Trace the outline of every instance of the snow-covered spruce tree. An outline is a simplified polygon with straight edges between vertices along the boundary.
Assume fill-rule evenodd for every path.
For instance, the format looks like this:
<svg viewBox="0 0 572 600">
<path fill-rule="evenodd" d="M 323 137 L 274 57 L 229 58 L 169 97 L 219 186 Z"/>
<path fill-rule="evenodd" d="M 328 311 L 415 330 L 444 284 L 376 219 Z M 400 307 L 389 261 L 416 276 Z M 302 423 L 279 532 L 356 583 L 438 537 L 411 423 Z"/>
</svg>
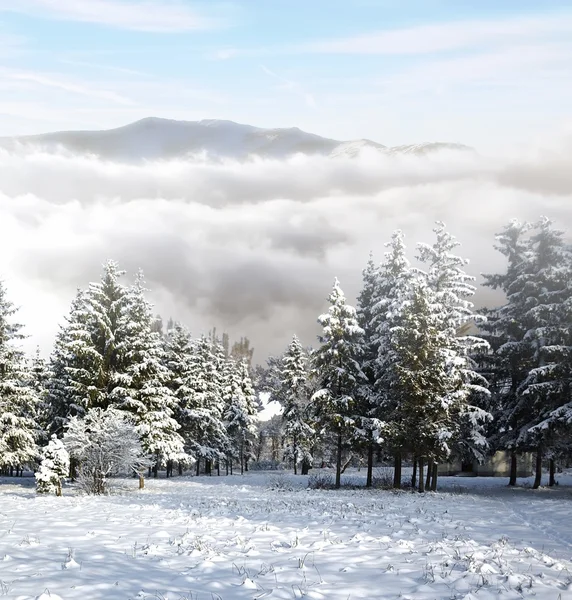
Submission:
<svg viewBox="0 0 572 600">
<path fill-rule="evenodd" d="M 105 409 L 95 408 L 88 410 L 83 419 L 76 416 L 70 418 L 63 439 L 64 446 L 69 453 L 80 465 L 78 481 L 86 492 L 92 494 L 106 494 L 108 477 L 133 473 L 137 473 L 141 479 L 144 469 L 152 463 L 142 446 L 139 433 L 131 415 L 123 411 L 112 408 Z"/>
<path fill-rule="evenodd" d="M 169 372 L 164 363 L 162 340 L 159 333 L 153 330 L 154 317 L 150 305 L 146 299 L 143 275 L 139 273 L 135 283 L 127 292 L 124 307 L 123 344 L 120 355 L 121 363 L 116 365 L 121 368 L 114 377 L 115 386 L 109 396 L 115 407 L 132 414 L 145 451 L 155 457 L 154 476 L 158 475 L 158 468 L 161 461 L 176 461 L 185 459 L 183 440 L 178 432 L 179 426 L 173 416 L 176 403 L 175 397 L 167 385 Z"/>
<path fill-rule="evenodd" d="M 367 465 L 366 487 L 371 487 L 373 480 L 374 445 L 380 440 L 379 429 L 376 419 L 380 412 L 379 397 L 376 391 L 376 362 L 378 354 L 378 342 L 374 320 L 374 309 L 379 297 L 380 270 L 373 260 L 373 254 L 370 253 L 369 259 L 362 273 L 363 285 L 357 300 L 357 313 L 358 323 L 364 331 L 361 365 L 365 378 L 363 383 L 360 387 L 359 395 L 361 428 L 365 434 L 368 458 Z"/>
<path fill-rule="evenodd" d="M 175 397 L 174 412 L 174 417 L 181 428 L 179 432 L 185 443 L 185 449 L 188 454 L 188 429 L 186 418 L 188 413 L 191 391 L 188 385 L 193 369 L 193 358 L 194 348 L 190 332 L 181 324 L 170 321 L 164 341 L 165 364 L 169 372 L 167 385 Z M 178 461 L 179 474 L 182 475 L 184 467 L 189 464 L 189 461 Z M 167 476 L 170 476 L 170 463 L 167 467 Z"/>
<path fill-rule="evenodd" d="M 231 443 L 228 455 L 228 459 L 238 458 L 241 469 L 241 474 L 248 469 L 248 460 L 251 455 L 254 438 L 257 434 L 256 417 L 258 410 L 255 393 L 252 384 L 247 361 L 236 362 L 230 358 L 226 362 L 224 373 L 224 386 L 223 390 L 225 405 L 224 420 L 228 437 Z"/>
<path fill-rule="evenodd" d="M 472 282 L 476 279 L 466 273 L 465 268 L 469 261 L 452 253 L 461 244 L 446 229 L 444 223 L 438 221 L 434 230 L 437 239 L 433 245 L 418 244 L 418 258 L 427 268 L 420 273 L 434 294 L 434 301 L 439 304 L 442 323 L 441 331 L 457 333 L 447 338 L 448 348 L 453 359 L 449 366 L 449 374 L 453 382 L 452 391 L 455 401 L 461 434 L 452 439 L 452 450 L 465 459 L 482 461 L 488 448 L 484 433 L 486 423 L 493 417 L 484 409 L 488 404 L 489 393 L 486 380 L 477 370 L 477 365 L 472 358 L 473 354 L 489 351 L 488 343 L 480 337 L 464 334 L 463 330 L 468 324 L 483 321 L 484 317 L 473 312 L 474 305 L 470 300 L 476 290 Z M 457 383 L 459 376 L 462 383 L 461 387 Z"/>
<path fill-rule="evenodd" d="M 282 416 L 285 436 L 287 441 L 285 452 L 285 458 L 292 461 L 294 466 L 294 474 L 297 474 L 297 464 L 302 463 L 302 474 L 307 474 L 312 461 L 311 446 L 314 430 L 310 422 L 309 408 L 310 392 L 308 366 L 308 358 L 298 339 L 295 335 L 282 358 L 282 367 L 280 372 L 283 394 L 283 411 Z"/>
<path fill-rule="evenodd" d="M 47 446 L 42 449 L 40 459 L 40 465 L 35 474 L 37 492 L 47 494 L 54 493 L 58 496 L 62 496 L 62 481 L 67 477 L 70 467 L 70 460 L 69 455 L 61 439 L 58 439 L 54 433 Z"/>
<path fill-rule="evenodd" d="M 33 389 L 38 399 L 36 407 L 36 415 L 35 420 L 39 426 L 41 431 L 41 440 L 37 440 L 41 443 L 47 439 L 47 432 L 51 426 L 50 413 L 50 409 L 48 403 L 48 383 L 51 377 L 51 373 L 46 360 L 41 355 L 38 347 L 35 354 L 28 363 L 29 386 Z"/>
<path fill-rule="evenodd" d="M 21 325 L 12 319 L 17 311 L 13 303 L 8 300 L 4 283 L 0 281 L 0 468 L 6 473 L 12 474 L 14 470 L 19 471 L 25 466 L 31 466 L 35 461 L 38 451 L 36 443 L 39 435 L 39 427 L 35 418 L 38 412 L 39 398 L 31 384 L 24 355 L 18 344 L 24 338 Z"/>
<path fill-rule="evenodd" d="M 535 447 L 537 452 L 537 462 L 535 488 L 539 487 L 541 482 L 543 452 L 559 445 L 563 433 L 569 435 L 572 418 L 572 407 L 571 385 L 572 380 L 571 357 L 572 333 L 572 253 L 570 247 L 564 243 L 562 231 L 555 230 L 548 218 L 543 218 L 535 225 L 535 232 L 531 239 L 534 276 L 529 278 L 527 283 L 529 303 L 524 318 L 528 330 L 525 337 L 534 347 L 534 365 L 518 390 L 520 413 L 528 417 L 528 422 L 522 427 L 520 435 L 523 444 Z"/>
<path fill-rule="evenodd" d="M 111 401 L 111 394 L 120 381 L 121 373 L 125 370 L 124 353 L 128 344 L 125 338 L 127 322 L 127 288 L 119 281 L 124 274 L 115 261 L 110 260 L 104 266 L 101 281 L 89 285 L 88 290 L 78 292 L 65 323 L 57 336 L 51 363 L 52 378 L 49 384 L 49 399 L 54 411 L 55 431 L 60 431 L 70 416 L 84 414 L 91 407 L 107 408 Z"/>
<path fill-rule="evenodd" d="M 383 431 L 383 436 L 394 455 L 394 487 L 401 488 L 401 471 L 402 457 L 405 452 L 412 452 L 408 437 L 401 426 L 400 399 L 393 389 L 397 381 L 396 364 L 399 358 L 392 348 L 393 331 L 400 323 L 402 306 L 409 293 L 414 274 L 407 259 L 403 233 L 397 229 L 392 235 L 390 242 L 386 243 L 388 250 L 378 271 L 371 313 L 371 343 L 375 357 L 373 365 L 374 383 L 370 400 L 370 413 L 378 428 L 378 439 Z"/>
<path fill-rule="evenodd" d="M 88 325 L 89 315 L 85 308 L 85 291 L 78 290 L 70 308 L 70 312 L 65 318 L 65 324 L 60 326 L 49 362 L 50 377 L 46 385 L 47 389 L 47 404 L 49 431 L 61 435 L 70 416 L 80 415 L 85 413 L 84 407 L 92 379 L 93 363 L 91 336 Z"/>
<path fill-rule="evenodd" d="M 458 430 L 456 392 L 462 389 L 463 383 L 460 370 L 455 367 L 459 361 L 451 347 L 450 338 L 456 334 L 454 328 L 443 329 L 442 306 L 435 300 L 435 295 L 422 277 L 411 282 L 410 292 L 400 311 L 400 323 L 392 329 L 390 347 L 394 368 L 395 379 L 392 383 L 392 391 L 399 409 L 399 429 L 407 444 L 408 448 L 419 461 L 419 491 L 425 491 L 423 468 L 425 459 L 444 460 L 450 454 L 450 445 Z"/>
<path fill-rule="evenodd" d="M 362 347 L 363 329 L 358 325 L 356 312 L 354 308 L 346 303 L 344 294 L 336 278 L 333 289 L 328 299 L 330 306 L 328 313 L 322 315 L 317 319 L 324 331 L 318 338 L 321 344 L 313 355 L 313 364 L 319 389 L 312 398 L 315 415 L 324 433 L 336 435 L 336 487 L 340 488 L 341 482 L 342 454 L 344 441 L 353 437 L 355 432 L 356 418 L 355 411 L 359 386 L 364 382 L 365 378 L 360 366 Z"/>
<path fill-rule="evenodd" d="M 522 447 L 521 429 L 527 422 L 526 411 L 520 410 L 520 400 L 518 391 L 533 366 L 534 349 L 530 339 L 526 335 L 528 327 L 524 317 L 529 307 L 535 300 L 531 298 L 528 282 L 533 275 L 532 247 L 528 234 L 531 228 L 530 224 L 512 220 L 497 236 L 495 248 L 507 258 L 507 267 L 504 273 L 483 275 L 484 285 L 502 291 L 506 297 L 506 302 L 502 306 L 486 311 L 487 321 L 480 325 L 493 349 L 493 355 L 484 361 L 484 368 L 492 385 L 492 395 L 490 409 L 494 418 L 489 436 L 489 440 L 493 450 L 502 449 L 511 451 L 511 469 L 509 485 L 515 485 L 517 476 L 517 452 L 527 448 Z"/>
<path fill-rule="evenodd" d="M 201 461 L 204 460 L 206 474 L 211 474 L 213 465 L 218 465 L 219 460 L 224 457 L 228 442 L 226 429 L 223 421 L 224 405 L 224 397 L 220 379 L 219 365 L 213 345 L 206 336 L 201 336 L 194 344 L 190 370 L 186 381 L 185 388 L 188 395 L 185 404 L 185 411 L 182 415 L 183 433 L 189 450 L 197 460 L 197 474 L 199 474 Z"/>
</svg>

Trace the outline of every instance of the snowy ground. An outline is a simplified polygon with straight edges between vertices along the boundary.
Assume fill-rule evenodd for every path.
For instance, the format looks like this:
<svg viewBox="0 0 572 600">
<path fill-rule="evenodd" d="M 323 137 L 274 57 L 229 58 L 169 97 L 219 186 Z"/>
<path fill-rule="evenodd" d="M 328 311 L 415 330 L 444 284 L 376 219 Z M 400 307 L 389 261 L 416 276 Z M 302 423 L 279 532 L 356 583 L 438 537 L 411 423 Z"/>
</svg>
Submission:
<svg viewBox="0 0 572 600">
<path fill-rule="evenodd" d="M 572 477 L 561 477 L 561 485 L 551 490 L 506 489 L 506 479 L 442 478 L 442 492 L 425 494 L 356 490 L 327 491 L 305 489 L 306 477 L 255 472 L 246 476 L 183 478 L 147 482 L 147 489 L 139 493 L 133 480 L 124 481 L 122 494 L 98 498 L 75 495 L 68 487 L 65 498 L 36 497 L 31 480 L 0 480 L 0 596 L 20 600 L 36 598 L 72 600 L 127 599 L 185 599 L 206 600 L 322 598 L 336 600 L 367 598 L 502 600 L 533 598 L 540 600 L 572 600 Z"/>
</svg>

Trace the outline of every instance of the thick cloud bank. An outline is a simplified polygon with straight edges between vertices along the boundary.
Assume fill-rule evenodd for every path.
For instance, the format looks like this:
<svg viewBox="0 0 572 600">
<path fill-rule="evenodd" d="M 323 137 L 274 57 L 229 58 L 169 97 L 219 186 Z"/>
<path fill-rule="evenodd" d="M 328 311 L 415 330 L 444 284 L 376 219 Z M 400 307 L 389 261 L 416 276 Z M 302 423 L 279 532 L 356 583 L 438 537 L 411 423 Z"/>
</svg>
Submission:
<svg viewBox="0 0 572 600">
<path fill-rule="evenodd" d="M 493 249 L 494 235 L 510 218 L 535 219 L 544 213 L 566 229 L 572 226 L 572 148 L 565 145 L 558 149 L 517 158 L 487 159 L 472 153 L 443 153 L 426 156 L 383 156 L 373 152 L 354 159 L 298 156 L 285 161 L 255 160 L 249 162 L 165 161 L 136 166 L 105 162 L 92 158 L 27 150 L 0 153 L 0 271 L 14 300 L 22 307 L 20 315 L 32 337 L 28 345 L 39 343 L 46 352 L 77 288 L 98 277 L 102 262 L 113 257 L 132 274 L 139 266 L 144 269 L 158 313 L 185 321 L 196 335 L 216 325 L 236 336 L 247 335 L 253 340 L 258 359 L 283 349 L 294 331 L 307 343 L 315 343 L 316 317 L 323 308 L 334 276 L 338 276 L 352 302 L 360 286 L 361 272 L 371 249 L 379 260 L 392 229 L 404 229 L 413 255 L 416 241 L 432 241 L 432 224 L 437 219 L 444 220 L 462 243 L 462 253 L 470 258 L 473 275 L 503 267 L 502 257 Z M 490 302 L 491 292 L 480 291 L 479 302 Z"/>
</svg>

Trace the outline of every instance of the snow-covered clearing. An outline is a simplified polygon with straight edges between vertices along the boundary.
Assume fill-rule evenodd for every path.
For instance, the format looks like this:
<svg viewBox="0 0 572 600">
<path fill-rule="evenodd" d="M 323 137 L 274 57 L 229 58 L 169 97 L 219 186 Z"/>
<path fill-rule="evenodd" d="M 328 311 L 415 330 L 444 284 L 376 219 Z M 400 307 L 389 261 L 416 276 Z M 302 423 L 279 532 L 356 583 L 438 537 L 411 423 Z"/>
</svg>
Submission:
<svg viewBox="0 0 572 600">
<path fill-rule="evenodd" d="M 183 478 L 151 480 L 140 493 L 134 480 L 122 481 L 122 493 L 105 497 L 82 497 L 66 487 L 63 498 L 36 496 L 31 479 L 0 481 L 0 596 L 13 599 L 116 600 L 137 598 L 214 600 L 319 598 L 344 600 L 362 598 L 509 600 L 529 597 L 538 600 L 566 600 L 572 598 L 572 495 L 572 477 L 561 477 L 561 485 L 551 490 L 506 489 L 506 480 L 442 478 L 440 493 L 419 494 L 344 489 L 340 491 L 306 490 L 307 477 L 254 472 L 245 476 Z"/>
</svg>

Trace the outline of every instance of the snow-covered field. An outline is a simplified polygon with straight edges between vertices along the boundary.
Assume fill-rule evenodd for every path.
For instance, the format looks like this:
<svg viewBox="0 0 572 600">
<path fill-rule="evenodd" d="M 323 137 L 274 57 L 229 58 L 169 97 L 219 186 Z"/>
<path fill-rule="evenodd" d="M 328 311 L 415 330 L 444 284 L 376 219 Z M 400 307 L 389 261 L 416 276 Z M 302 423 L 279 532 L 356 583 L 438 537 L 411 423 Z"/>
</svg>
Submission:
<svg viewBox="0 0 572 600">
<path fill-rule="evenodd" d="M 32 479 L 0 481 L 0 596 L 21 600 L 34 598 L 71 600 L 126 599 L 186 599 L 207 600 L 320 598 L 346 600 L 365 598 L 504 600 L 531 598 L 538 600 L 572 600 L 572 481 L 572 477 L 561 477 L 557 489 L 506 489 L 506 479 L 442 478 L 442 492 L 425 494 L 344 489 L 340 491 L 306 490 L 307 477 L 254 472 L 245 476 L 182 478 L 148 481 L 146 490 L 138 492 L 135 480 L 124 480 L 118 494 L 102 497 L 84 497 L 67 488 L 63 498 L 35 496 Z"/>
</svg>

